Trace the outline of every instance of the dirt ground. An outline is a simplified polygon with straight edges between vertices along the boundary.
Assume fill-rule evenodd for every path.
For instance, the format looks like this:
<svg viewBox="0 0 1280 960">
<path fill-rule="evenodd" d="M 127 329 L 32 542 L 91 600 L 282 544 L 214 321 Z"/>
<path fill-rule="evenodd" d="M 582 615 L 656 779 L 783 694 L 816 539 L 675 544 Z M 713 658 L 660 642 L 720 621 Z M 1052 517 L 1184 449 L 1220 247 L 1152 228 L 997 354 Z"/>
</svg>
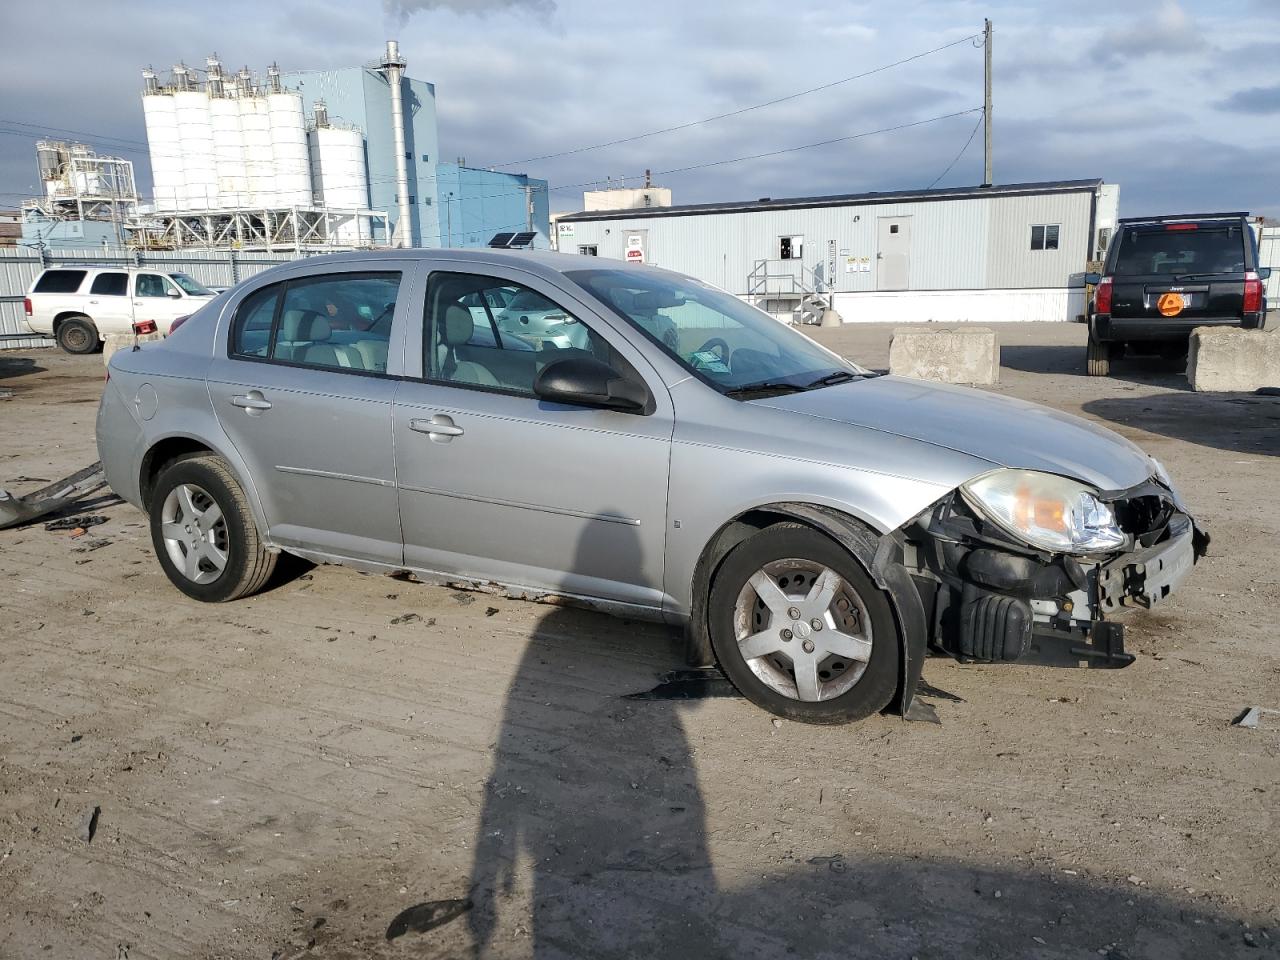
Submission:
<svg viewBox="0 0 1280 960">
<path fill-rule="evenodd" d="M 777 722 L 742 700 L 626 701 L 680 663 L 681 642 L 658 626 L 320 567 L 245 602 L 208 607 L 170 588 L 154 559 L 142 514 L 107 497 L 87 509 L 109 519 L 80 538 L 32 527 L 0 533 L 0 958 L 603 957 L 1156 958 L 1256 957 L 1280 954 L 1280 715 L 1251 732 L 1229 725 L 1246 704 L 1280 708 L 1280 663 L 1275 612 L 1280 603 L 1280 398 L 1196 395 L 1170 370 L 1126 362 L 1112 380 L 1083 376 L 1083 326 L 1002 325 L 1003 381 L 993 389 L 1085 415 L 1134 439 L 1165 462 L 1214 539 L 1211 554 L 1167 606 L 1127 618 L 1136 664 L 1122 672 L 927 663 L 940 726 L 881 716 L 851 727 L 823 728 Z M 0 486 L 23 493 L 91 462 L 102 361 L 48 350 L 1 354 Z M 868 325 L 816 332 L 818 338 L 873 368 L 886 366 L 889 328 Z M 99 810 L 91 843 L 77 837 L 83 815 Z"/>
</svg>

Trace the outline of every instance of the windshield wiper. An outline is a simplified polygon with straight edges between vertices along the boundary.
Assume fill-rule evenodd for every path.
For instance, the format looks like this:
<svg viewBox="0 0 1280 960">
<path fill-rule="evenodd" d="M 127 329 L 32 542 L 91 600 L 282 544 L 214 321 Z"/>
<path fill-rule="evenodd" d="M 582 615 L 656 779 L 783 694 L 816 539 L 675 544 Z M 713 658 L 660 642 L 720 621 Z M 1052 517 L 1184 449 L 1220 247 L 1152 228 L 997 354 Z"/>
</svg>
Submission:
<svg viewBox="0 0 1280 960">
<path fill-rule="evenodd" d="M 811 389 L 846 382 L 850 380 L 862 378 L 862 375 L 846 370 L 839 370 L 817 379 L 806 385 L 806 389 Z"/>
<path fill-rule="evenodd" d="M 1182 282 L 1191 281 L 1214 277 L 1220 275 L 1217 273 L 1193 273 L 1189 274 L 1173 275 L 1173 282 Z"/>
<path fill-rule="evenodd" d="M 804 392 L 808 387 L 791 383 L 768 381 L 762 381 L 755 383 L 747 384 L 725 391 L 725 395 L 731 397 L 739 397 L 749 394 L 768 392 L 778 392 L 783 393 Z"/>
</svg>

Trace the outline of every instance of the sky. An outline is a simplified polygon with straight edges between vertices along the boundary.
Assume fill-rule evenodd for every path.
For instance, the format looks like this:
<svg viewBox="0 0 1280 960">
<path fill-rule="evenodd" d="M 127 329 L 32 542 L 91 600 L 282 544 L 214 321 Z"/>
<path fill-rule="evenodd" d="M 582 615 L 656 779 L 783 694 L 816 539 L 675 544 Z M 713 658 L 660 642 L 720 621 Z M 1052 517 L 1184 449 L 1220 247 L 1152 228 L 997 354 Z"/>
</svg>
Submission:
<svg viewBox="0 0 1280 960">
<path fill-rule="evenodd" d="M 229 68 L 324 69 L 373 61 L 389 38 L 398 39 L 412 77 L 436 83 L 442 156 L 547 179 L 553 187 L 551 210 L 580 209 L 582 184 L 624 179 L 638 185 L 646 169 L 682 203 L 972 185 L 982 181 L 982 57 L 972 37 L 993 20 L 993 162 L 995 183 L 1099 177 L 1120 184 L 1122 215 L 1240 210 L 1280 217 L 1280 0 L 1123 0 L 1104 5 L 1073 0 L 905 0 L 866 2 L 732 0 L 305 0 L 110 3 L 60 0 L 56 16 L 39 3 L 0 3 L 0 34 L 10 39 L 0 60 L 0 207 L 13 207 L 36 190 L 34 138 L 74 138 L 135 161 L 144 193 L 150 185 L 140 98 L 140 67 L 198 64 L 215 51 Z M 826 89 L 712 122 L 696 122 L 826 85 Z M 578 149 L 686 124 L 684 129 L 594 149 Z M 948 44 L 947 48 L 884 70 L 876 69 Z"/>
</svg>

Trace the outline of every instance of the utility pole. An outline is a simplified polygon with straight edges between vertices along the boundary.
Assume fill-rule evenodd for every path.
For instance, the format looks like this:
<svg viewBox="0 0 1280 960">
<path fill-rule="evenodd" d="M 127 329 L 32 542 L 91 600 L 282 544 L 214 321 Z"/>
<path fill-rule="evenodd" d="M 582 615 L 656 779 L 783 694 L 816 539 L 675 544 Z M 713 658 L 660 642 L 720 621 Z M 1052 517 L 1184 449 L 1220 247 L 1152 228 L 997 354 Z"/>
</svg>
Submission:
<svg viewBox="0 0 1280 960">
<path fill-rule="evenodd" d="M 990 19 L 984 19 L 984 111 L 983 115 L 984 133 L 984 186 L 991 186 L 993 181 L 992 164 L 992 24 Z"/>
</svg>

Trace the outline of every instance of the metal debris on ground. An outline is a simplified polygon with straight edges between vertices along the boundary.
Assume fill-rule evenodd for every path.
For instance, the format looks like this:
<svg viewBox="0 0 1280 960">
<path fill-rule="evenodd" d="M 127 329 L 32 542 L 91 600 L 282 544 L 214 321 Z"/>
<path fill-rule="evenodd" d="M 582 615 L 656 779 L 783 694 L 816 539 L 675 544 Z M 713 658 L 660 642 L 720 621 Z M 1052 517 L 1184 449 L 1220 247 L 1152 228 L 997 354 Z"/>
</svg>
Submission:
<svg viewBox="0 0 1280 960">
<path fill-rule="evenodd" d="M 16 496 L 5 490 L 0 489 L 0 529 L 19 526 L 68 507 L 78 499 L 97 490 L 107 484 L 99 461 L 69 476 L 23 496 Z"/>
<path fill-rule="evenodd" d="M 108 521 L 107 517 L 99 515 L 90 515 L 86 514 L 60 518 L 45 524 L 45 530 L 53 532 L 62 531 L 72 531 L 74 536 L 77 530 L 82 532 L 93 526 L 101 525 Z"/>
<path fill-rule="evenodd" d="M 387 941 L 392 941 L 409 932 L 424 933 L 450 922 L 456 919 L 472 909 L 474 903 L 469 899 L 448 899 L 417 904 L 404 910 L 393 919 L 387 929 L 385 936 Z"/>
<path fill-rule="evenodd" d="M 1280 710 L 1251 706 L 1243 709 L 1233 720 L 1230 725 L 1247 729 L 1259 729 L 1264 715 L 1280 716 Z"/>
<path fill-rule="evenodd" d="M 716 668 L 692 668 L 672 671 L 662 676 L 657 685 L 649 690 L 625 695 L 624 700 L 687 700 L 713 698 L 736 698 L 742 696 L 729 680 Z"/>
<path fill-rule="evenodd" d="M 416 622 L 420 622 L 422 618 L 418 613 L 407 613 L 400 616 L 396 617 L 390 619 L 390 623 L 394 625 Z"/>
</svg>

